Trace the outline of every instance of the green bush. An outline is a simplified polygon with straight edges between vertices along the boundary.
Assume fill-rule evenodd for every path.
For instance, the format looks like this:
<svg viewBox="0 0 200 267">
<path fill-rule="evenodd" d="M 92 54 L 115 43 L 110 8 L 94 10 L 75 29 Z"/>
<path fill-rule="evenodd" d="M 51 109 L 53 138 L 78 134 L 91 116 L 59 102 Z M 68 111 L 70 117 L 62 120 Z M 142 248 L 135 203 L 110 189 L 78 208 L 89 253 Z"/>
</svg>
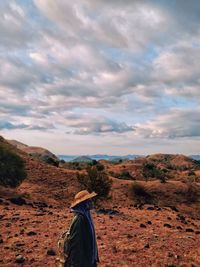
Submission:
<svg viewBox="0 0 200 267">
<path fill-rule="evenodd" d="M 127 180 L 131 180 L 134 179 L 129 172 L 130 171 L 124 170 L 123 169 L 120 173 L 116 174 L 116 178 L 121 179 Z"/>
<path fill-rule="evenodd" d="M 166 175 L 166 171 L 164 170 L 162 170 L 158 168 L 152 163 L 145 163 L 143 166 L 143 175 L 146 180 L 146 181 L 151 178 L 155 178 L 160 180 L 162 182 L 160 183 L 165 183 L 167 179 Z"/>
<path fill-rule="evenodd" d="M 96 164 L 96 169 L 99 171 L 103 171 L 105 168 L 103 164 L 99 163 Z"/>
<path fill-rule="evenodd" d="M 16 187 L 20 185 L 22 181 L 26 178 L 27 174 L 26 175 L 25 167 L 23 159 L 10 149 L 7 147 L 0 144 L 0 185 L 2 185 L 6 187 Z"/>
<path fill-rule="evenodd" d="M 83 189 L 87 189 L 90 192 L 95 191 L 98 195 L 100 197 L 107 197 L 111 189 L 112 182 L 109 178 L 107 174 L 103 171 L 99 171 L 95 168 L 97 167 L 89 167 L 87 170 L 87 174 L 83 174 L 77 173 L 77 177 L 78 181 Z"/>
</svg>

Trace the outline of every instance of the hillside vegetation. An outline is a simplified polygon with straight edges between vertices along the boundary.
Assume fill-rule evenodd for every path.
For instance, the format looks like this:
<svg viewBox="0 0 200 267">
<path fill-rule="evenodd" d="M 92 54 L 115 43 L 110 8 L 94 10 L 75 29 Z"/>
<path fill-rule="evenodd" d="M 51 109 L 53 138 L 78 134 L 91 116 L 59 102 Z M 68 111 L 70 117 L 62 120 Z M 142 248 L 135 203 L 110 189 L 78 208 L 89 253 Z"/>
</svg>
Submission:
<svg viewBox="0 0 200 267">
<path fill-rule="evenodd" d="M 25 179 L 27 175 L 25 169 L 25 165 L 24 161 L 16 152 L 13 148 L 13 147 L 8 144 L 1 136 L 0 138 L 0 185 L 7 187 L 15 187 L 19 186 L 24 179 Z"/>
</svg>

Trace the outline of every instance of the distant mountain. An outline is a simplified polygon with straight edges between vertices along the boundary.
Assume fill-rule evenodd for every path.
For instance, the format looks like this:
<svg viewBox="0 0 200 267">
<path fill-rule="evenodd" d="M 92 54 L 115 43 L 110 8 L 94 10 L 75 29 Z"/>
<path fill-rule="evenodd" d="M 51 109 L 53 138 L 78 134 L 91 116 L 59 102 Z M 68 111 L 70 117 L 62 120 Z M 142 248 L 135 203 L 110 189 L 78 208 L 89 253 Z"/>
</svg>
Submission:
<svg viewBox="0 0 200 267">
<path fill-rule="evenodd" d="M 93 161 L 90 157 L 86 156 L 81 156 L 79 157 L 78 157 L 72 160 L 72 162 L 80 162 L 89 163 Z"/>
<path fill-rule="evenodd" d="M 200 161 L 200 155 L 190 155 L 189 157 L 195 160 L 196 160 Z"/>
<path fill-rule="evenodd" d="M 88 155 L 84 157 L 88 157 L 93 160 L 105 160 L 110 161 L 114 160 L 127 159 L 129 160 L 134 159 L 140 157 L 144 157 L 141 155 L 131 155 L 119 156 L 121 155 L 117 156 L 109 155 L 99 154 L 95 154 L 97 155 Z M 81 156 L 69 155 L 58 155 L 59 159 L 62 159 L 66 161 L 66 162 L 71 161 L 72 161 L 78 157 L 83 157 L 80 155 Z"/>
</svg>

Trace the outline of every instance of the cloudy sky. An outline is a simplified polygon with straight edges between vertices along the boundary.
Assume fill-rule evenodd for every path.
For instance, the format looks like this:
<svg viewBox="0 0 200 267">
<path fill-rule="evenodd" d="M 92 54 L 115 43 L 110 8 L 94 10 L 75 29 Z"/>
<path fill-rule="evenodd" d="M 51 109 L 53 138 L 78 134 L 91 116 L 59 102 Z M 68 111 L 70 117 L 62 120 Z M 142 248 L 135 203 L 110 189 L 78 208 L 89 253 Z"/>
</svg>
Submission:
<svg viewBox="0 0 200 267">
<path fill-rule="evenodd" d="M 57 154 L 89 154 L 102 153 L 123 155 L 128 154 L 174 153 L 195 154 L 200 153 L 200 0 L 189 0 L 72 0 L 0 0 L 0 134 L 9 139 L 16 139 L 27 144 L 45 147 Z"/>
</svg>

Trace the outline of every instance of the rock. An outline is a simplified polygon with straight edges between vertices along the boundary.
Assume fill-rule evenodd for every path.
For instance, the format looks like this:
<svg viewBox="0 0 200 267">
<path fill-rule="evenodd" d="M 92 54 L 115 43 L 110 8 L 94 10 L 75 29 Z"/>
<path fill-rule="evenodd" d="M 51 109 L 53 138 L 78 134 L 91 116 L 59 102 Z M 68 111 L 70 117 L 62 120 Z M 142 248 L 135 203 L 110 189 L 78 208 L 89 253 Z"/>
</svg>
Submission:
<svg viewBox="0 0 200 267">
<path fill-rule="evenodd" d="M 143 247 L 146 248 L 150 248 L 150 245 L 148 243 Z"/>
<path fill-rule="evenodd" d="M 151 221 L 147 221 L 147 224 L 151 225 L 153 223 Z"/>
<path fill-rule="evenodd" d="M 31 231 L 27 233 L 27 236 L 33 236 L 37 235 L 37 233 L 33 231 Z"/>
<path fill-rule="evenodd" d="M 55 256 L 56 254 L 54 250 L 52 249 L 48 249 L 47 251 L 47 255 L 51 256 Z"/>
<path fill-rule="evenodd" d="M 164 227 L 171 228 L 173 227 L 170 225 L 171 224 L 166 223 L 165 222 Z"/>
<path fill-rule="evenodd" d="M 185 221 L 185 216 L 181 214 L 177 214 L 177 220 Z"/>
<path fill-rule="evenodd" d="M 23 229 L 21 230 L 20 231 L 20 235 L 24 234 L 24 229 Z"/>
<path fill-rule="evenodd" d="M 142 228 L 146 228 L 146 225 L 141 223 L 140 226 Z"/>
<path fill-rule="evenodd" d="M 113 253 L 117 253 L 117 249 L 116 246 L 113 246 L 112 249 Z"/>
<path fill-rule="evenodd" d="M 175 227 L 179 230 L 180 230 L 184 229 L 180 226 Z"/>
<path fill-rule="evenodd" d="M 21 205 L 19 206 L 24 205 L 26 204 L 26 203 L 25 199 L 21 197 L 15 197 L 7 199 L 12 203 L 17 205 Z"/>
<path fill-rule="evenodd" d="M 130 239 L 134 237 L 130 234 L 127 234 L 127 238 Z"/>
<path fill-rule="evenodd" d="M 146 208 L 148 209 L 146 210 L 155 210 L 155 208 L 151 206 Z"/>
<path fill-rule="evenodd" d="M 25 243 L 23 242 L 17 242 L 15 245 L 15 247 L 21 247 L 25 246 Z"/>
<path fill-rule="evenodd" d="M 108 209 L 102 208 L 98 210 L 97 209 L 97 214 L 112 215 L 118 215 L 119 213 L 119 211 L 112 209 Z"/>
<path fill-rule="evenodd" d="M 177 209 L 178 208 L 174 206 L 170 206 L 171 210 L 175 211 L 176 212 L 180 211 Z"/>
<path fill-rule="evenodd" d="M 191 228 L 186 228 L 186 232 L 193 232 L 195 231 Z"/>
<path fill-rule="evenodd" d="M 3 242 L 3 239 L 1 237 L 0 239 L 0 244 L 4 243 Z"/>
<path fill-rule="evenodd" d="M 195 234 L 200 234 L 200 231 L 195 231 Z"/>
<path fill-rule="evenodd" d="M 17 254 L 16 259 L 15 261 L 20 264 L 21 262 L 22 264 L 25 260 L 25 259 L 22 255 L 18 255 Z"/>
</svg>

